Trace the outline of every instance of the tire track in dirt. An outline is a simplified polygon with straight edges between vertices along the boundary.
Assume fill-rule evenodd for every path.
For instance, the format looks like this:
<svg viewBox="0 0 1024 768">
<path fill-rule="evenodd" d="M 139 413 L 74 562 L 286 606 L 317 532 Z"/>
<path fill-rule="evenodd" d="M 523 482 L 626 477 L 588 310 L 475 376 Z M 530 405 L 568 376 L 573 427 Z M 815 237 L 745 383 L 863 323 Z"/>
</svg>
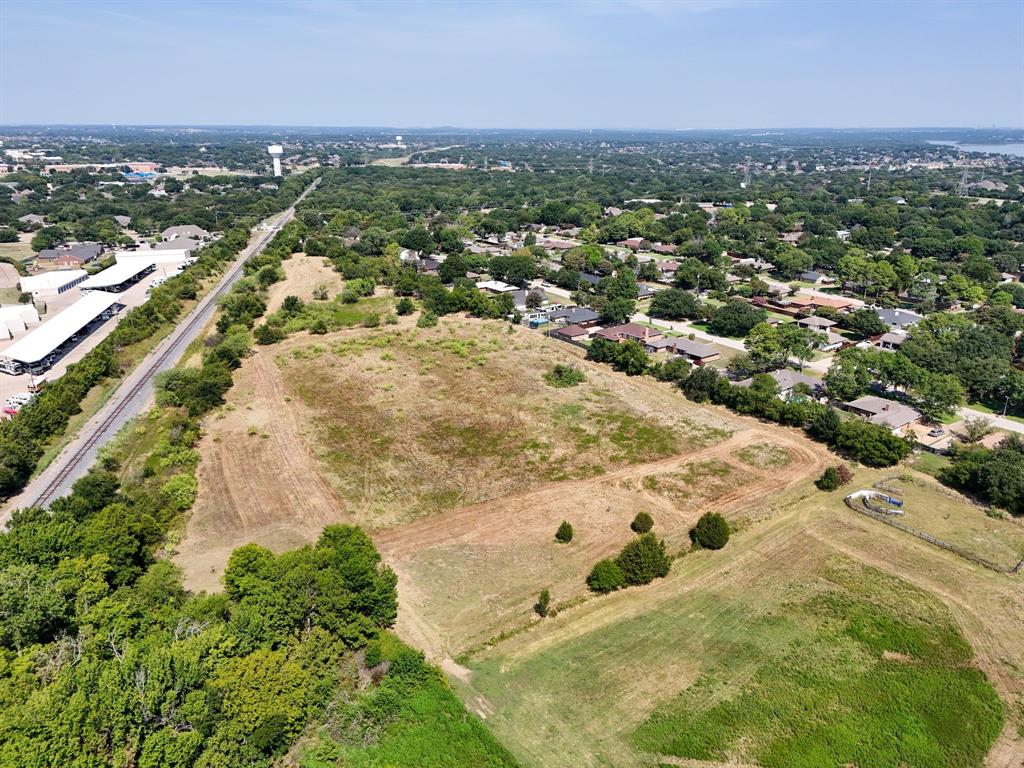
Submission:
<svg viewBox="0 0 1024 768">
<path fill-rule="evenodd" d="M 198 468 L 199 492 L 174 559 L 183 569 L 187 588 L 212 590 L 219 588 L 219 577 L 232 549 L 252 541 L 280 552 L 315 540 L 325 526 L 348 521 L 343 501 L 317 471 L 315 461 L 301 435 L 296 403 L 285 404 L 287 395 L 272 356 L 258 354 L 246 359 L 237 372 L 231 400 L 235 407 L 221 412 L 215 420 L 209 420 L 200 447 L 202 458 Z"/>
<path fill-rule="evenodd" d="M 459 650 L 444 640 L 446 630 L 433 611 L 418 579 L 425 578 L 422 571 L 417 575 L 413 563 L 431 548 L 463 546 L 482 551 L 537 534 L 537 530 L 553 531 L 567 507 L 584 507 L 603 492 L 613 504 L 615 496 L 654 496 L 622 487 L 621 483 L 711 459 L 724 461 L 754 475 L 754 481 L 740 484 L 699 509 L 679 510 L 670 500 L 660 497 L 662 510 L 674 516 L 659 523 L 661 534 L 673 546 L 683 545 L 690 526 L 702 512 L 711 509 L 733 516 L 750 507 L 764 507 L 768 495 L 782 491 L 810 476 L 830 462 L 828 452 L 798 436 L 757 426 L 747 429 L 710 448 L 618 469 L 597 478 L 549 483 L 525 492 L 466 507 L 375 534 L 374 538 L 385 559 L 399 576 L 400 605 L 397 632 L 440 661 Z M 787 450 L 792 460 L 784 467 L 760 470 L 738 462 L 731 454 L 749 445 L 766 441 Z M 573 550 L 572 557 L 592 562 L 622 546 L 619 537 L 587 541 L 584 552 Z M 430 586 L 431 594 L 453 588 L 451 584 L 436 583 Z M 765 557 L 759 545 L 747 557 Z M 578 591 L 574 577 L 572 591 Z M 650 604 L 642 600 L 645 611 Z"/>
<path fill-rule="evenodd" d="M 396 559 L 436 544 L 453 542 L 470 536 L 476 538 L 490 530 L 503 531 L 515 522 L 508 513 L 515 510 L 548 508 L 556 499 L 561 503 L 592 491 L 595 485 L 611 485 L 673 470 L 689 464 L 716 459 L 759 475 L 758 469 L 737 462 L 730 454 L 754 443 L 768 442 L 790 451 L 791 461 L 784 467 L 768 472 L 753 483 L 739 487 L 716 499 L 708 508 L 718 511 L 735 512 L 747 503 L 762 503 L 766 493 L 783 489 L 811 474 L 828 463 L 824 449 L 815 449 L 802 440 L 783 433 L 754 428 L 748 428 L 711 447 L 691 453 L 679 454 L 656 461 L 624 467 L 594 478 L 546 483 L 523 492 L 460 508 L 447 513 L 420 520 L 374 534 L 375 541 L 387 556 Z"/>
</svg>

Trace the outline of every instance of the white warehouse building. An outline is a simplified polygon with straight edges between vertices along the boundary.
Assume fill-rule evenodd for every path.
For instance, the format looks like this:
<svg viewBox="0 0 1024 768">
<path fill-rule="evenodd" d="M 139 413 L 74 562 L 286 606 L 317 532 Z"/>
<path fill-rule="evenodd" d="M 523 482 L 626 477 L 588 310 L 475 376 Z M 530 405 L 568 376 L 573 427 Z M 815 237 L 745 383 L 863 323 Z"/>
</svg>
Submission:
<svg viewBox="0 0 1024 768">
<path fill-rule="evenodd" d="M 19 282 L 22 292 L 31 294 L 34 298 L 58 296 L 80 284 L 88 278 L 88 273 L 82 269 L 48 271 L 37 275 L 21 277 Z"/>
</svg>

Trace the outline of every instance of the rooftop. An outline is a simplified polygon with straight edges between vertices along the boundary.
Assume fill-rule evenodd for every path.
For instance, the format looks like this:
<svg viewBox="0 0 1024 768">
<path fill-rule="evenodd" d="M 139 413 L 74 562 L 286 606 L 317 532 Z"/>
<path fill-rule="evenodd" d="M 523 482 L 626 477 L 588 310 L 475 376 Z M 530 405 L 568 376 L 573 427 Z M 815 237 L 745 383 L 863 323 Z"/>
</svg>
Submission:
<svg viewBox="0 0 1024 768">
<path fill-rule="evenodd" d="M 80 298 L 73 304 L 22 338 L 0 353 L 0 357 L 7 358 L 25 364 L 37 363 L 53 352 L 75 334 L 120 300 L 119 294 L 100 291 L 94 291 Z"/>
</svg>

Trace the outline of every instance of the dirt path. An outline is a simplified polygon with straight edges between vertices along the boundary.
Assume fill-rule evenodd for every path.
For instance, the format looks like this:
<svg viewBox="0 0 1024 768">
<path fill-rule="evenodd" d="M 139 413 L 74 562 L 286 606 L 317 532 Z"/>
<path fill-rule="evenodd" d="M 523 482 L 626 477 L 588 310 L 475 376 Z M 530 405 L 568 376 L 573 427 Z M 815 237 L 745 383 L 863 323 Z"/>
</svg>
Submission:
<svg viewBox="0 0 1024 768">
<path fill-rule="evenodd" d="M 714 510 L 735 512 L 743 507 L 744 502 L 761 501 L 766 493 L 786 487 L 808 476 L 827 463 L 823 451 L 816 451 L 802 440 L 774 431 L 747 429 L 708 449 L 673 456 L 653 462 L 629 466 L 586 480 L 551 482 L 533 488 L 528 491 L 462 508 L 375 534 L 377 545 L 390 556 L 398 557 L 440 542 L 451 542 L 463 537 L 477 538 L 489 531 L 502 531 L 511 523 L 504 512 L 513 509 L 543 509 L 556 499 L 564 500 L 591 494 L 595 484 L 613 485 L 620 481 L 634 479 L 673 470 L 687 464 L 714 459 L 735 465 L 739 463 L 730 455 L 746 446 L 761 442 L 769 442 L 789 450 L 792 458 L 789 464 L 772 472 L 754 484 L 737 488 L 716 500 Z"/>
<path fill-rule="evenodd" d="M 183 569 L 187 588 L 195 590 L 218 590 L 220 575 L 232 549 L 252 541 L 280 552 L 315 540 L 326 525 L 347 521 L 344 503 L 315 469 L 315 461 L 301 435 L 296 403 L 285 407 L 287 395 L 271 355 L 258 354 L 248 358 L 236 373 L 230 402 L 235 406 L 211 418 L 199 448 L 203 457 L 198 468 L 199 494 L 188 521 L 185 534 L 174 559 Z"/>
</svg>

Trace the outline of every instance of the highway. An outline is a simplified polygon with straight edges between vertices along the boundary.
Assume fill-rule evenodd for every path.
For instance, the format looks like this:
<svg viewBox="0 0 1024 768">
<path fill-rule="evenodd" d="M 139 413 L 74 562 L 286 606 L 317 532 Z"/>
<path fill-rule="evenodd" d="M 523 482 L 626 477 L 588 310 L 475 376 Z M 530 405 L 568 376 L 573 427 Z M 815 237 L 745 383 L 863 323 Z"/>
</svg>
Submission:
<svg viewBox="0 0 1024 768">
<path fill-rule="evenodd" d="M 194 341 L 213 318 L 217 302 L 243 274 L 244 262 L 260 252 L 295 214 L 295 207 L 319 183 L 319 178 L 299 196 L 291 207 L 267 220 L 270 225 L 266 233 L 243 249 L 214 288 L 184 317 L 170 334 L 127 376 L 100 411 L 82 427 L 78 433 L 44 471 L 31 480 L 21 494 L 9 500 L 0 514 L 0 524 L 5 524 L 15 509 L 49 504 L 52 500 L 68 493 L 76 480 L 88 471 L 94 462 L 100 447 L 117 434 L 127 423 L 150 407 L 154 399 L 156 375 L 175 366 L 189 345 Z"/>
</svg>

